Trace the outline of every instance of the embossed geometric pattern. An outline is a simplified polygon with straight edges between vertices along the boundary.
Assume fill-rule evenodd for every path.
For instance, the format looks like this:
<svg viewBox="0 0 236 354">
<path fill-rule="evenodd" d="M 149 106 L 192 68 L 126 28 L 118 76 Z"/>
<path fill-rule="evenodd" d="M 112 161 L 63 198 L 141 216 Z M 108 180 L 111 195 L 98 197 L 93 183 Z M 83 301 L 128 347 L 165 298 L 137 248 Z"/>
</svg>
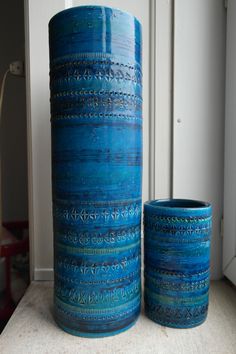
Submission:
<svg viewBox="0 0 236 354">
<path fill-rule="evenodd" d="M 148 317 L 154 321 L 166 326 L 181 328 L 185 328 L 197 326 L 203 322 L 207 316 L 209 283 L 210 276 L 209 267 L 211 227 L 211 208 L 210 204 L 201 202 L 186 200 L 159 200 L 145 203 L 144 210 L 145 254 L 145 310 Z"/>
<path fill-rule="evenodd" d="M 55 272 L 54 305 L 55 318 L 60 327 L 72 334 L 91 337 L 107 336 L 121 332 L 134 324 L 140 311 L 141 285 L 140 277 L 141 261 L 140 251 L 142 140 L 142 95 L 141 26 L 134 17 L 121 11 L 99 6 L 83 6 L 66 10 L 54 16 L 49 25 L 50 51 L 50 80 L 51 100 L 53 217 L 54 223 L 54 268 Z"/>
<path fill-rule="evenodd" d="M 69 209 L 61 208 L 57 206 L 54 209 L 54 219 L 64 219 L 67 221 L 71 221 L 85 223 L 97 222 L 98 221 L 103 224 L 112 220 L 114 221 L 121 220 L 126 220 L 131 218 L 139 220 L 141 215 L 141 206 L 139 201 L 138 203 L 130 204 L 124 207 L 108 208 L 93 208 L 95 209 L 77 208 L 73 207 Z"/>
</svg>

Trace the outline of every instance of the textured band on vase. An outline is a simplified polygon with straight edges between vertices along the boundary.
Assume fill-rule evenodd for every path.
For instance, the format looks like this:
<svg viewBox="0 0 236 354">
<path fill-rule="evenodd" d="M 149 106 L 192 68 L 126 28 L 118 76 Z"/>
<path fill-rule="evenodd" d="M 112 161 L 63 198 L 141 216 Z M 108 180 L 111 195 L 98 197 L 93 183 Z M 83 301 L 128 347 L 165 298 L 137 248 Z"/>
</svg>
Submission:
<svg viewBox="0 0 236 354">
<path fill-rule="evenodd" d="M 52 174 L 54 237 L 54 266 L 55 272 L 54 305 L 55 318 L 60 327 L 71 334 L 89 337 L 109 336 L 121 332 L 134 324 L 140 312 L 141 283 L 140 278 L 140 233 L 141 211 L 142 153 L 142 98 L 141 25 L 133 16 L 118 10 L 100 6 L 82 6 L 63 11 L 54 16 L 49 23 L 50 57 L 51 120 L 52 132 Z"/>
<path fill-rule="evenodd" d="M 201 324 L 206 319 L 208 306 L 210 251 L 210 243 L 212 219 L 212 209 L 209 203 L 190 200 L 173 199 L 171 200 L 156 200 L 144 203 L 144 249 L 145 279 L 144 297 L 145 303 L 145 311 L 148 317 L 159 324 L 170 327 L 183 328 L 190 328 Z"/>
</svg>

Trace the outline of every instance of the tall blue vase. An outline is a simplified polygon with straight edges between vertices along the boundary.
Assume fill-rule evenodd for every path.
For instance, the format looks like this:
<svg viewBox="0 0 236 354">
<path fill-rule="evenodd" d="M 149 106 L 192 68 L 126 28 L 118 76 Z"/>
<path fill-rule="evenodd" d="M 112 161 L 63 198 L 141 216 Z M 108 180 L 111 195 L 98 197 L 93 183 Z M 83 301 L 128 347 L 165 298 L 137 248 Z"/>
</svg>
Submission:
<svg viewBox="0 0 236 354">
<path fill-rule="evenodd" d="M 54 265 L 55 275 L 54 302 L 55 318 L 59 326 L 71 334 L 89 337 L 109 336 L 123 331 L 133 325 L 140 312 L 140 232 L 141 210 L 142 148 L 142 85 L 141 56 L 141 27 L 139 22 L 131 15 L 118 10 L 100 6 L 82 6 L 63 11 L 55 15 L 49 23 L 50 55 L 51 122 L 52 130 L 52 177 L 53 199 L 54 241 Z"/>
<path fill-rule="evenodd" d="M 145 289 L 144 293 L 145 303 L 145 311 L 148 317 L 159 324 L 170 327 L 183 328 L 194 327 L 203 323 L 207 316 L 208 304 L 209 280 L 211 224 L 212 212 L 210 204 L 208 203 L 190 200 L 172 199 L 174 200 L 158 200 L 145 203 L 144 208 L 145 272 Z"/>
</svg>

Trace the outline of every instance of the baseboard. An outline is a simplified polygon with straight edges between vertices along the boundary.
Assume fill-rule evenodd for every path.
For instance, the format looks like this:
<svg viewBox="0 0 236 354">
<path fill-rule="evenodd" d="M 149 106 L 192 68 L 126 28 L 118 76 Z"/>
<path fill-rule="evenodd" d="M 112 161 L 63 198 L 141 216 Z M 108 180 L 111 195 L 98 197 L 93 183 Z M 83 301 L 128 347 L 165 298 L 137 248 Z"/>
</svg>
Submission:
<svg viewBox="0 0 236 354">
<path fill-rule="evenodd" d="M 37 281 L 52 281 L 54 278 L 53 273 L 53 269 L 51 268 L 36 268 L 34 271 L 34 280 Z"/>
<path fill-rule="evenodd" d="M 231 261 L 224 270 L 224 274 L 236 287 L 236 271 L 235 273 L 236 267 L 236 257 L 233 257 Z"/>
</svg>

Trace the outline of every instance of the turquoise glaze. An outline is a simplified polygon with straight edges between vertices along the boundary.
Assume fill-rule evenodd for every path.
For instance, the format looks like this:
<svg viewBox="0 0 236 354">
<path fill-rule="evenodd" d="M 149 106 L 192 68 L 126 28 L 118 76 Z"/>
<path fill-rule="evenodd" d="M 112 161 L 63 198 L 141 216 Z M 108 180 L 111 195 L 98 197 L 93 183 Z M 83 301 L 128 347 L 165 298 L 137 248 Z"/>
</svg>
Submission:
<svg viewBox="0 0 236 354">
<path fill-rule="evenodd" d="M 50 74 L 52 141 L 52 176 L 53 198 L 55 284 L 54 295 L 55 318 L 60 327 L 71 334 L 88 337 L 110 336 L 123 331 L 134 324 L 140 312 L 140 242 L 142 159 L 142 92 L 141 49 L 141 25 L 132 15 L 110 8 L 98 6 L 82 6 L 60 12 L 51 19 L 49 26 L 50 50 Z"/>
<path fill-rule="evenodd" d="M 210 274 L 209 275 L 210 257 L 210 243 L 212 219 L 212 209 L 210 203 L 189 200 L 172 199 L 174 200 L 156 200 L 144 203 L 144 224 L 145 274 L 145 289 L 144 293 L 145 307 L 145 311 L 148 317 L 159 324 L 170 327 L 183 328 L 190 328 L 201 324 L 206 319 L 208 307 L 208 298 Z"/>
</svg>

